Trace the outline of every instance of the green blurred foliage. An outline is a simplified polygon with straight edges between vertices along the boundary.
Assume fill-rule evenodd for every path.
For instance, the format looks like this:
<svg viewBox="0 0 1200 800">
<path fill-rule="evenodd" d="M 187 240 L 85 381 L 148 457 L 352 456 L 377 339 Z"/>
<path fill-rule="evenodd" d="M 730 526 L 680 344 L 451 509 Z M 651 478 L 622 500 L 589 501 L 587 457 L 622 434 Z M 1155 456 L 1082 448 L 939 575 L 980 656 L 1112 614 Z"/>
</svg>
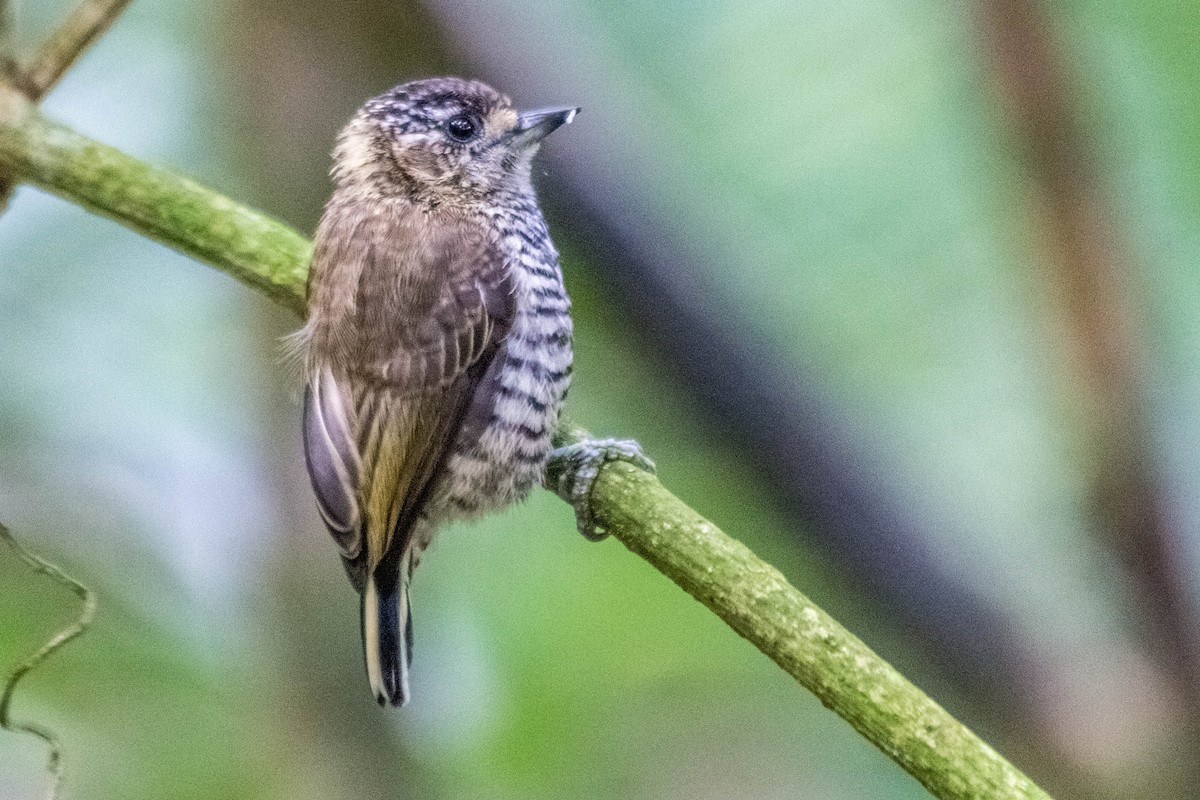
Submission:
<svg viewBox="0 0 1200 800">
<path fill-rule="evenodd" d="M 399 713 L 376 709 L 360 673 L 356 602 L 310 504 L 294 429 L 297 391 L 273 343 L 295 323 L 227 279 L 62 202 L 20 189 L 0 226 L 0 520 L 99 592 L 97 627 L 26 680 L 14 711 L 62 732 L 69 797 L 583 797 L 923 797 L 918 786 L 710 614 L 614 542 L 591 546 L 574 534 L 570 510 L 544 492 L 498 518 L 445 531 L 415 576 L 415 702 Z M 1055 324 L 1037 277 L 1042 245 L 1022 166 L 988 87 L 974 20 L 966 7 L 918 2 L 508 2 L 430 4 L 469 59 L 473 31 L 500 29 L 529 73 L 528 85 L 502 87 L 519 98 L 580 101 L 587 113 L 552 146 L 590 164 L 642 210 L 648 230 L 674 230 L 710 254 L 693 276 L 835 397 L 950 566 L 1015 620 L 1030 649 L 1061 669 L 1044 690 L 1047 708 L 1064 726 L 1062 749 L 1032 759 L 1063 797 L 1155 796 L 1143 757 L 1171 742 L 1173 721 L 1139 659 L 1121 586 L 1091 537 L 1087 494 L 1093 471 L 1054 346 Z M 1078 77 L 1101 182 L 1135 269 L 1136 303 L 1150 339 L 1151 426 L 1193 551 L 1200 524 L 1195 397 L 1199 396 L 1200 113 L 1194 99 L 1200 68 L 1193 49 L 1200 13 L 1192 4 L 1115 2 L 1056 6 L 1053 18 Z M 248 144 L 257 128 L 231 75 L 230 41 L 253 47 L 257 32 L 231 29 L 239 5 L 140 0 L 47 102 L 47 112 L 96 137 L 310 226 L 317 210 L 279 165 L 316 179 L 341 118 L 323 117 L 272 148 Z M 978 707 L 953 693 L 931 664 L 784 520 L 658 362 L 602 294 L 604 265 L 582 263 L 573 229 L 558 235 L 577 312 L 577 374 L 569 411 L 594 431 L 639 437 L 672 490 L 755 549 L 957 713 Z M 0 665 L 15 663 L 72 614 L 75 600 L 0 552 Z M 40 797 L 43 752 L 34 740 L 0 736 L 0 798 Z M 21 42 L 35 42 L 69 6 L 62 0 L 20 6 Z M 441 70 L 435 53 L 413 57 Z"/>
</svg>

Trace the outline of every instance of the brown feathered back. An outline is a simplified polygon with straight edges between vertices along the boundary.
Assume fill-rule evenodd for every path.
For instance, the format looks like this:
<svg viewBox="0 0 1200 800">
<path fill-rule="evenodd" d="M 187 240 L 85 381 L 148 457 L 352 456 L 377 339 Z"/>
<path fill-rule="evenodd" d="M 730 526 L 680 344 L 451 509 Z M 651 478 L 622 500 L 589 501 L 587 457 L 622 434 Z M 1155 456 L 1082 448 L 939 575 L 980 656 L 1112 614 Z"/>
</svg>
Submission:
<svg viewBox="0 0 1200 800">
<path fill-rule="evenodd" d="M 355 572 L 372 570 L 396 548 L 404 548 L 423 494 L 455 431 L 485 366 L 510 325 L 513 311 L 510 282 L 501 256 L 483 229 L 455 216 L 396 200 L 369 204 L 334 199 L 321 222 L 309 281 L 308 376 L 318 413 L 309 414 L 310 469 L 326 521 Z M 330 460 L 330 469 L 315 469 L 325 457 Z"/>
</svg>

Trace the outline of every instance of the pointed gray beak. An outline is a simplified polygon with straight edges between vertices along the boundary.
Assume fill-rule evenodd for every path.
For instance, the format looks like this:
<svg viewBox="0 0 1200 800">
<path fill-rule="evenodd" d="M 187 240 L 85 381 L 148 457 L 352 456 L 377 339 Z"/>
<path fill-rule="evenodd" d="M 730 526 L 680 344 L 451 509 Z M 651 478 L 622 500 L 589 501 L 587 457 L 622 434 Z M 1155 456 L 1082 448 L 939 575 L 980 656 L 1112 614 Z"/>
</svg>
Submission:
<svg viewBox="0 0 1200 800">
<path fill-rule="evenodd" d="M 513 143 L 520 146 L 528 146 L 538 143 L 553 131 L 565 124 L 569 124 L 581 109 L 576 107 L 543 109 L 522 113 L 518 119 L 518 124 L 514 132 Z"/>
</svg>

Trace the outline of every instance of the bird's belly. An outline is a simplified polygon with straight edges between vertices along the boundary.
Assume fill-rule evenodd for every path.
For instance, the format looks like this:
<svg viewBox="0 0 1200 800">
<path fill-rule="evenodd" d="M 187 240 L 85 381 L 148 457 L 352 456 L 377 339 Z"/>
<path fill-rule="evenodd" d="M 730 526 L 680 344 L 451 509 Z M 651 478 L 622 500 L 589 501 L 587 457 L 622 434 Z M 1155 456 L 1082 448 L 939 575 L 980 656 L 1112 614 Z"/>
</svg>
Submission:
<svg viewBox="0 0 1200 800">
<path fill-rule="evenodd" d="M 507 342 L 503 362 L 497 374 L 499 386 L 494 394 L 490 420 L 477 437 L 457 442 L 439 478 L 427 515 L 441 521 L 468 518 L 499 509 L 522 499 L 542 480 L 562 404 L 570 384 L 571 360 L 571 323 L 565 314 L 560 318 L 518 316 Z"/>
</svg>

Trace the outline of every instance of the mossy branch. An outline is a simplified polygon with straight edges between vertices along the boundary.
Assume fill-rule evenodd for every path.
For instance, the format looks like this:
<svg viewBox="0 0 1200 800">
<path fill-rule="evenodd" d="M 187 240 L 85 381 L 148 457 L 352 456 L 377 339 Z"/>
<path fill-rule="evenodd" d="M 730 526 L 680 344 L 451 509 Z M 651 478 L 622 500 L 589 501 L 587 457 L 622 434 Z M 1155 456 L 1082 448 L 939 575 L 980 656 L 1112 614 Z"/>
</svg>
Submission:
<svg viewBox="0 0 1200 800">
<path fill-rule="evenodd" d="M 654 476 L 619 461 L 602 468 L 591 493 L 591 509 L 596 523 L 699 600 L 795 678 L 938 797 L 957 800 L 1047 798 L 1037 786 L 796 589 L 781 574 L 670 493 Z M 0 97 L 0 169 L 195 257 L 234 276 L 296 312 L 301 313 L 309 243 L 292 229 L 165 169 L 153 167 L 41 117 L 19 97 Z M 560 445 L 586 440 L 587 432 L 567 422 L 559 434 Z M 550 463 L 549 485 L 564 465 Z"/>
</svg>

